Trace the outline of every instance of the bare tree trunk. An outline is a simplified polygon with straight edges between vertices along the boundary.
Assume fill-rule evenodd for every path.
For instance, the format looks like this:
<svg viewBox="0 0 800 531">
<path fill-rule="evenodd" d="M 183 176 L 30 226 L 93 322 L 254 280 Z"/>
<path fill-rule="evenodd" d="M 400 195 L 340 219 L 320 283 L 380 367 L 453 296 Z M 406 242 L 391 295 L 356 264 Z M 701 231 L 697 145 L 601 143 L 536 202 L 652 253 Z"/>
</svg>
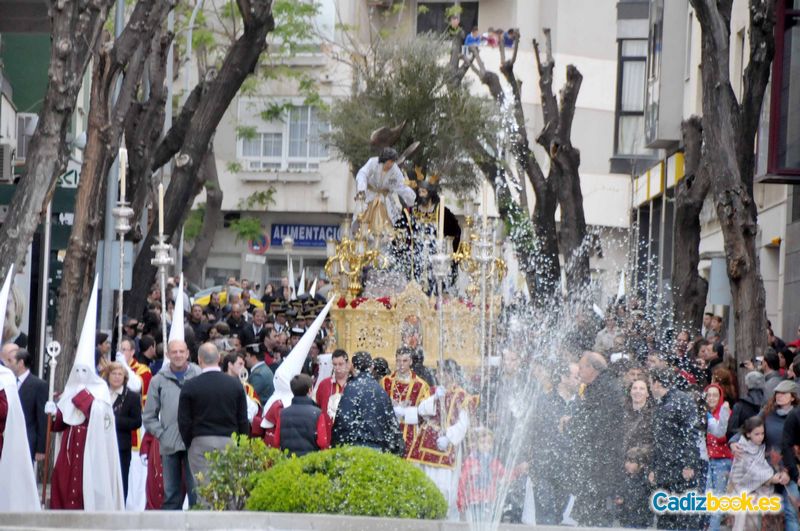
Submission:
<svg viewBox="0 0 800 531">
<path fill-rule="evenodd" d="M 214 149 L 210 148 L 200 169 L 200 179 L 204 181 L 204 185 L 206 192 L 206 203 L 202 227 L 190 253 L 184 262 L 184 273 L 187 280 L 196 284 L 201 285 L 203 268 L 208 258 L 213 242 L 214 236 L 222 220 L 222 207 L 223 193 L 220 187 L 217 170 Z"/>
<path fill-rule="evenodd" d="M 165 205 L 169 205 L 164 214 L 165 234 L 173 234 L 184 221 L 190 210 L 184 206 L 190 205 L 201 188 L 197 178 L 197 170 L 209 148 L 213 134 L 223 115 L 245 79 L 254 72 L 260 55 L 266 48 L 266 36 L 275 28 L 272 13 L 272 2 L 268 0 L 238 0 L 238 7 L 244 23 L 244 33 L 230 48 L 216 77 L 208 82 L 207 91 L 202 94 L 198 106 L 191 119 L 178 155 L 170 184 L 165 196 Z M 133 284 L 137 286 L 148 286 L 152 283 L 157 269 L 151 265 L 149 249 L 156 240 L 157 227 L 151 226 L 134 266 Z M 141 315 L 146 301 L 146 290 L 136 290 L 127 300 L 127 314 Z"/>
<path fill-rule="evenodd" d="M 143 1 L 137 3 L 127 25 L 118 39 L 113 42 L 108 34 L 98 45 L 95 56 L 91 88 L 91 102 L 88 120 L 87 143 L 76 203 L 72 232 L 66 254 L 58 301 L 59 317 L 54 326 L 54 336 L 62 345 L 62 360 L 56 379 L 60 385 L 64 384 L 71 368 L 80 328 L 80 317 L 89 298 L 95 272 L 95 262 L 98 243 L 104 233 L 105 205 L 108 172 L 117 156 L 125 121 L 137 92 L 155 34 L 159 34 L 172 5 L 165 0 Z M 112 102 L 119 75 L 124 75 L 116 102 Z"/>
<path fill-rule="evenodd" d="M 4 223 L 0 233 L 0 276 L 4 277 L 12 264 L 21 265 L 48 201 L 52 198 L 57 178 L 65 169 L 69 153 L 69 146 L 66 138 L 77 98 L 89 60 L 112 4 L 111 0 L 93 0 L 88 2 L 75 0 L 61 0 L 50 5 L 50 16 L 52 21 L 50 62 L 48 83 L 36 130 L 30 142 L 23 176 L 20 180 L 12 197 L 6 217 L 10 222 Z"/>
<path fill-rule="evenodd" d="M 763 350 L 766 343 L 766 322 L 765 293 L 759 267 L 758 251 L 756 247 L 757 228 L 757 209 L 753 196 L 755 138 L 774 51 L 775 0 L 749 0 L 750 33 L 750 59 L 744 75 L 744 87 L 741 103 L 737 101 L 730 79 L 730 27 L 732 0 L 690 0 L 702 30 L 703 140 L 703 156 L 724 240 L 728 277 L 731 285 L 735 335 L 735 353 L 740 362 Z"/>
<path fill-rule="evenodd" d="M 708 284 L 700 275 L 698 270 L 701 227 L 699 217 L 710 186 L 709 177 L 704 173 L 705 168 L 701 163 L 702 127 L 700 118 L 693 116 L 682 123 L 682 130 L 685 160 L 685 177 L 675 186 L 675 199 L 674 246 L 679 252 L 673 253 L 672 268 L 672 283 L 675 329 L 679 331 L 685 329 L 690 332 L 690 337 L 694 337 L 701 330 L 703 313 L 707 296 Z"/>
</svg>

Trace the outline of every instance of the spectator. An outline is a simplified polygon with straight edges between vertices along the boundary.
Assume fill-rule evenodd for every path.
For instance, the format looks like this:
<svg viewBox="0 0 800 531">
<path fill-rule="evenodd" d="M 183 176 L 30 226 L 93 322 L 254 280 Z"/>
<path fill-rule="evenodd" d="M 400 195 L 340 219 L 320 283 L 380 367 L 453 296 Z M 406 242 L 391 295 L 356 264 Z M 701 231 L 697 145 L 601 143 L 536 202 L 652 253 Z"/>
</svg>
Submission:
<svg viewBox="0 0 800 531">
<path fill-rule="evenodd" d="M 387 360 L 381 357 L 378 357 L 373 360 L 372 370 L 372 374 L 375 379 L 380 382 L 384 376 L 388 376 L 391 373 L 388 362 Z"/>
<path fill-rule="evenodd" d="M 728 446 L 726 433 L 730 417 L 730 406 L 725 400 L 725 393 L 720 385 L 712 383 L 705 390 L 705 397 L 708 410 L 706 414 L 707 425 L 706 446 L 709 459 L 709 464 L 706 491 L 712 491 L 718 495 L 726 493 L 727 476 L 730 471 L 733 456 Z M 709 529 L 713 531 L 719 531 L 722 517 L 721 512 L 710 515 Z"/>
<path fill-rule="evenodd" d="M 290 406 L 282 409 L 275 429 L 274 442 L 275 446 L 299 457 L 315 451 L 328 448 L 330 444 L 325 417 L 310 396 L 313 384 L 311 376 L 301 373 L 293 377 L 290 383 L 293 398 Z"/>
<path fill-rule="evenodd" d="M 695 403 L 688 394 L 675 388 L 675 372 L 668 368 L 659 368 L 651 371 L 650 380 L 650 389 L 656 401 L 653 417 L 653 431 L 654 445 L 652 457 L 652 467 L 649 480 L 655 487 L 671 492 L 685 492 L 698 489 L 701 481 L 697 473 L 700 459 L 697 437 L 697 411 Z M 694 514 L 660 514 L 657 519 L 659 529 L 698 529 L 698 518 Z"/>
<path fill-rule="evenodd" d="M 636 380 L 631 385 L 625 400 L 624 417 L 624 426 L 623 448 L 625 452 L 634 448 L 641 448 L 644 452 L 644 458 L 649 459 L 653 444 L 652 431 L 652 417 L 653 411 L 647 382 L 643 380 Z M 644 461 L 643 465 L 648 466 L 650 461 Z"/>
<path fill-rule="evenodd" d="M 179 400 L 182 387 L 193 378 L 201 374 L 201 368 L 189 362 L 189 351 L 185 341 L 178 339 L 174 339 L 168 343 L 169 364 L 152 379 L 143 415 L 143 422 L 146 430 L 158 439 L 163 468 L 164 499 L 162 510 L 181 510 L 184 498 L 188 493 L 190 506 L 195 504 L 194 478 L 190 470 L 188 455 L 178 424 L 178 416 Z"/>
<path fill-rule="evenodd" d="M 110 360 L 109 358 L 109 354 L 111 350 L 111 345 L 108 334 L 99 331 L 96 335 L 95 363 L 97 372 L 101 373 Z"/>
<path fill-rule="evenodd" d="M 128 488 L 128 479 L 131 461 L 132 447 L 132 433 L 142 425 L 141 396 L 128 388 L 128 372 L 122 364 L 117 362 L 110 362 L 104 370 L 103 377 L 109 387 L 112 406 L 114 414 L 118 448 L 122 477 L 124 498 L 127 498 Z"/>
<path fill-rule="evenodd" d="M 417 347 L 412 355 L 412 365 L 411 367 L 412 371 L 425 381 L 429 387 L 433 387 L 437 384 L 434 372 L 424 365 L 425 360 L 423 348 Z"/>
<path fill-rule="evenodd" d="M 514 46 L 514 44 L 518 37 L 517 32 L 513 27 L 503 34 L 503 43 L 506 48 L 510 48 Z"/>
<path fill-rule="evenodd" d="M 236 433 L 248 436 L 250 431 L 247 416 L 247 400 L 243 387 L 227 375 L 221 372 L 219 351 L 212 343 L 203 343 L 198 350 L 198 359 L 201 370 L 201 374 L 185 383 L 180 393 L 178 411 L 178 424 L 182 440 L 188 451 L 189 466 L 193 476 L 199 481 L 208 472 L 208 463 L 205 453 L 223 449 L 231 443 L 231 434 Z"/>
<path fill-rule="evenodd" d="M 712 383 L 718 383 L 724 392 L 726 400 L 730 403 L 735 403 L 738 399 L 737 387 L 733 373 L 728 369 L 718 365 L 712 372 Z"/>
<path fill-rule="evenodd" d="M 575 508 L 578 521 L 583 525 L 596 526 L 611 526 L 614 516 L 609 510 L 608 500 L 613 497 L 613 489 L 622 482 L 623 460 L 623 450 L 619 442 L 619 428 L 623 423 L 623 392 L 613 375 L 607 368 L 607 362 L 600 353 L 586 351 L 579 361 L 579 377 L 586 387 L 571 422 L 572 439 L 580 441 L 591 441 L 596 450 L 590 455 L 586 455 L 579 473 L 580 477 L 577 484 L 579 490 Z"/>
<path fill-rule="evenodd" d="M 253 386 L 259 399 L 261 404 L 265 404 L 274 391 L 274 385 L 273 381 L 274 377 L 273 371 L 265 364 L 265 354 L 260 348 L 256 351 L 249 351 L 246 356 L 245 360 L 250 372 L 248 383 Z"/>
<path fill-rule="evenodd" d="M 243 386 L 247 399 L 247 412 L 248 420 L 250 423 L 259 411 L 260 407 L 260 402 L 254 388 L 246 381 L 247 375 L 245 364 L 244 355 L 232 353 L 224 356 L 220 364 L 221 371 L 225 374 L 234 378 Z"/>
<path fill-rule="evenodd" d="M 208 337 L 208 332 L 211 327 L 204 318 L 203 308 L 198 304 L 192 304 L 190 315 L 188 321 L 189 326 L 192 328 L 196 340 L 201 343 L 207 341 Z"/>
<path fill-rule="evenodd" d="M 786 485 L 789 481 L 789 476 L 784 470 L 776 473 L 766 458 L 764 441 L 765 437 L 764 420 L 757 415 L 746 420 L 741 429 L 742 436 L 739 443 L 739 450 L 731 468 L 729 482 L 734 493 L 745 492 L 753 496 L 753 502 L 757 504 L 759 498 L 772 495 L 776 484 Z M 752 512 L 736 512 L 734 516 L 734 530 L 747 529 L 762 529 L 759 514 Z"/>
<path fill-rule="evenodd" d="M 47 416 L 43 410 L 48 399 L 48 383 L 31 373 L 33 357 L 27 349 L 22 349 L 14 343 L 8 343 L 3 346 L 0 360 L 13 372 L 17 382 L 19 399 L 25 421 L 28 442 L 31 460 L 40 461 L 44 460 L 47 429 Z"/>
<path fill-rule="evenodd" d="M 622 336 L 622 332 L 617 323 L 616 316 L 611 312 L 607 312 L 605 320 L 605 327 L 598 332 L 595 338 L 593 349 L 598 352 L 607 355 L 612 352 L 616 352 L 615 347 L 615 341 L 618 337 Z"/>
<path fill-rule="evenodd" d="M 652 490 L 647 478 L 647 465 L 649 461 L 649 453 L 646 449 L 639 447 L 627 449 L 624 462 L 624 479 L 619 493 L 614 500 L 619 512 L 618 520 L 622 527 L 629 528 L 647 528 L 652 524 L 653 516 L 649 508 L 649 500 Z"/>
<path fill-rule="evenodd" d="M 761 408 L 765 401 L 764 396 L 764 386 L 765 382 L 763 374 L 757 371 L 750 371 L 745 377 L 745 385 L 747 389 L 747 394 L 738 400 L 734 406 L 731 415 L 727 430 L 727 437 L 732 437 L 740 428 L 748 418 L 758 415 Z"/>
<path fill-rule="evenodd" d="M 507 474 L 502 462 L 496 457 L 494 450 L 494 437 L 492 432 L 485 428 L 476 428 L 474 435 L 476 440 L 473 449 L 462 464 L 458 487 L 457 502 L 458 511 L 467 516 L 467 521 L 491 521 L 499 484 Z"/>
<path fill-rule="evenodd" d="M 777 353 L 773 349 L 768 349 L 765 354 L 761 363 L 761 370 L 765 378 L 765 397 L 768 399 L 772 397 L 778 384 L 784 379 L 779 374 L 780 364 L 780 359 Z"/>
<path fill-rule="evenodd" d="M 405 451 L 405 443 L 392 407 L 391 400 L 380 384 L 373 379 L 370 372 L 372 363 L 371 356 L 365 352 L 358 352 L 353 357 L 353 366 L 355 374 L 349 381 L 342 395 L 332 432 L 332 445 L 337 446 L 346 444 L 371 447 L 382 451 L 403 455 Z"/>
<path fill-rule="evenodd" d="M 497 33 L 495 29 L 490 26 L 487 31 L 481 35 L 481 40 L 491 47 L 497 47 L 499 41 Z"/>
<path fill-rule="evenodd" d="M 711 331 L 711 321 L 715 314 L 709 312 L 705 312 L 703 318 L 701 332 L 702 338 L 707 338 L 707 334 Z"/>
<path fill-rule="evenodd" d="M 468 48 L 472 46 L 480 46 L 481 42 L 481 38 L 478 26 L 473 26 L 470 33 L 466 37 L 464 42 L 464 46 Z"/>
</svg>

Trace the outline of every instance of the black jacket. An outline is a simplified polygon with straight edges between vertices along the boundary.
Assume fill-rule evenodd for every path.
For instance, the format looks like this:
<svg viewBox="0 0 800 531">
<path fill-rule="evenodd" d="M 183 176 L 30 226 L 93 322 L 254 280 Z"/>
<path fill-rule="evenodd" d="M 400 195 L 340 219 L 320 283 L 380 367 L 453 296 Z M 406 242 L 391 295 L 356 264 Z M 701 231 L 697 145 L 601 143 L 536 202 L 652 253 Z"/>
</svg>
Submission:
<svg viewBox="0 0 800 531">
<path fill-rule="evenodd" d="M 123 387 L 123 391 L 116 399 L 113 405 L 113 409 L 115 417 L 115 424 L 117 435 L 118 448 L 122 451 L 130 451 L 132 444 L 132 431 L 138 429 L 142 424 L 142 418 L 141 399 L 139 394 L 130 390 L 126 387 Z"/>
<path fill-rule="evenodd" d="M 653 426 L 654 448 L 652 459 L 652 466 L 657 486 L 669 488 L 683 483 L 682 472 L 685 467 L 693 468 L 697 479 L 699 472 L 698 467 L 699 456 L 697 407 L 695 403 L 688 393 L 672 388 L 656 404 L 653 414 Z"/>
<path fill-rule="evenodd" d="M 741 398 L 734 404 L 727 428 L 727 438 L 730 442 L 731 437 L 735 434 L 744 423 L 748 419 L 759 414 L 762 406 L 765 402 L 764 397 L 764 393 L 762 389 L 749 389 L 747 395 Z"/>
<path fill-rule="evenodd" d="M 281 410 L 280 415 L 280 448 L 300 456 L 320 449 L 317 443 L 317 427 L 321 411 L 309 396 L 294 396 L 290 406 Z"/>
<path fill-rule="evenodd" d="M 580 477 L 578 482 L 584 490 L 582 494 L 587 496 L 604 498 L 611 495 L 615 485 L 619 485 L 623 478 L 623 458 L 622 431 L 624 415 L 624 397 L 623 390 L 610 370 L 603 370 L 592 383 L 586 386 L 582 399 L 576 406 L 570 429 L 573 441 L 581 441 L 595 451 L 583 455 L 583 463 L 578 472 Z"/>
<path fill-rule="evenodd" d="M 236 432 L 243 434 L 249 434 L 249 425 L 247 417 L 247 403 L 244 389 L 239 380 L 219 371 L 207 371 L 185 382 L 181 390 L 178 408 L 178 424 L 180 433 L 186 447 L 190 447 L 192 439 L 199 436 L 230 436 Z"/>
<path fill-rule="evenodd" d="M 349 445 L 366 446 L 401 455 L 405 452 L 405 445 L 389 396 L 380 385 L 368 372 L 361 372 L 350 379 L 342 395 L 338 408 L 332 431 L 332 446 Z"/>
<path fill-rule="evenodd" d="M 48 385 L 45 381 L 30 373 L 19 388 L 19 397 L 25 420 L 28 440 L 32 459 L 35 453 L 45 453 L 47 417 L 43 409 L 48 398 Z"/>
<path fill-rule="evenodd" d="M 255 332 L 253 323 L 247 323 L 241 331 L 240 338 L 242 346 L 249 352 L 258 352 L 263 344 L 267 331 L 266 327 L 262 325 L 261 330 L 257 333 Z M 251 347 L 251 345 L 256 345 L 255 347 Z"/>
</svg>

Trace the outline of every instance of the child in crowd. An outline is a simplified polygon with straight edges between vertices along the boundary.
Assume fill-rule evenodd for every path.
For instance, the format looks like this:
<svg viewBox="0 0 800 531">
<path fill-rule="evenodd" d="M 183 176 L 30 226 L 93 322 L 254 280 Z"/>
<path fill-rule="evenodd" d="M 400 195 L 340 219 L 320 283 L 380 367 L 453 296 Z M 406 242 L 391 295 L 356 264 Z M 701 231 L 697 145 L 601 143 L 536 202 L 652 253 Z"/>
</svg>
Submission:
<svg viewBox="0 0 800 531">
<path fill-rule="evenodd" d="M 458 488 L 457 505 L 459 512 L 467 517 L 467 521 L 491 521 L 499 484 L 506 477 L 506 469 L 496 456 L 494 450 L 494 434 L 489 430 L 479 426 L 473 432 L 474 448 L 462 465 Z M 517 477 L 527 472 L 527 463 L 522 463 L 513 470 L 508 478 L 511 482 Z"/>
<path fill-rule="evenodd" d="M 619 510 L 619 521 L 621 526 L 627 528 L 647 528 L 652 524 L 653 516 L 649 509 L 650 505 L 649 500 L 652 488 L 648 481 L 645 467 L 648 457 L 648 453 L 646 449 L 634 446 L 627 451 L 624 462 L 625 476 L 620 493 L 614 500 Z"/>
<path fill-rule="evenodd" d="M 729 492 L 735 495 L 745 492 L 753 496 L 754 503 L 758 503 L 759 498 L 774 495 L 774 484 L 781 484 L 786 485 L 789 481 L 789 475 L 784 471 L 776 473 L 765 457 L 765 429 L 764 420 L 759 416 L 747 418 L 741 429 L 742 437 L 738 442 L 740 450 L 733 461 L 729 479 Z M 733 531 L 757 531 L 762 529 L 761 513 L 755 512 L 736 512 L 734 516 Z"/>
<path fill-rule="evenodd" d="M 275 428 L 273 445 L 299 457 L 311 452 L 328 448 L 330 444 L 325 417 L 310 396 L 313 385 L 312 379 L 309 375 L 301 373 L 294 376 L 290 382 L 290 386 L 293 396 L 291 405 L 281 410 L 279 419 Z"/>
</svg>

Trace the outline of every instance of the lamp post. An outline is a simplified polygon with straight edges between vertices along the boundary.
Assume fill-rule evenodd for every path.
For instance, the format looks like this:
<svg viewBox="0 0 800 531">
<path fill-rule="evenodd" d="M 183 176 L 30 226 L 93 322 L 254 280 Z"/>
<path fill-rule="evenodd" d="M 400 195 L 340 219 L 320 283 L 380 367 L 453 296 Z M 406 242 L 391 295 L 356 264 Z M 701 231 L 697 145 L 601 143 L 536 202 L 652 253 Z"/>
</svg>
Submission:
<svg viewBox="0 0 800 531">
<path fill-rule="evenodd" d="M 119 239 L 119 269 L 118 302 L 118 321 L 117 348 L 119 351 L 119 343 L 122 339 L 123 327 L 123 305 L 124 283 L 124 243 L 125 235 L 131 230 L 130 221 L 133 217 L 134 213 L 126 199 L 126 191 L 125 186 L 126 182 L 127 150 L 120 147 L 118 161 L 119 159 L 120 191 L 119 200 L 112 212 L 115 222 L 115 230 Z"/>
<path fill-rule="evenodd" d="M 289 281 L 290 293 L 289 297 L 290 301 L 295 299 L 296 292 L 292 259 L 291 254 L 294 244 L 294 239 L 289 235 L 282 238 L 282 247 L 287 256 L 287 274 Z"/>
<path fill-rule="evenodd" d="M 174 261 L 171 255 L 172 246 L 167 241 L 167 237 L 164 233 L 164 190 L 163 183 L 160 183 L 158 189 L 158 211 L 159 232 L 156 243 L 151 248 L 154 252 L 154 257 L 151 261 L 151 264 L 159 268 L 162 315 L 162 341 L 166 343 L 168 339 L 166 321 L 166 283 L 167 267 L 173 265 Z M 165 354 L 167 350 L 165 347 Z"/>
</svg>

